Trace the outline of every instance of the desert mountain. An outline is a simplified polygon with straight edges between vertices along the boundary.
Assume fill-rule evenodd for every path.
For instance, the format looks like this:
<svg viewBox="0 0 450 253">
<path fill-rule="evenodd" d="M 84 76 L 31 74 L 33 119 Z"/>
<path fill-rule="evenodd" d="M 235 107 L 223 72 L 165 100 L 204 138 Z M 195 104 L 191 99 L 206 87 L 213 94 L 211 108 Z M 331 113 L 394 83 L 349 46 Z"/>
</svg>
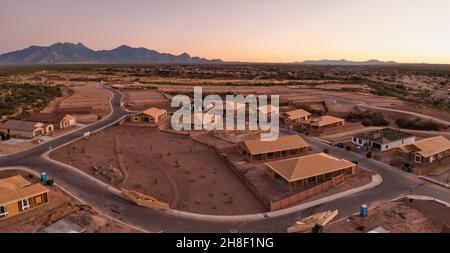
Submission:
<svg viewBox="0 0 450 253">
<path fill-rule="evenodd" d="M 86 47 L 81 43 L 76 44 L 68 43 L 57 43 L 47 47 L 43 46 L 32 46 L 25 49 L 0 55 L 0 65 L 30 64 L 56 64 L 79 63 L 219 63 L 223 61 L 216 59 L 212 60 L 196 57 L 191 57 L 187 52 L 180 55 L 176 55 L 165 53 L 160 53 L 154 50 L 143 48 L 135 48 L 124 45 L 111 50 L 105 50 L 95 51 Z"/>
</svg>

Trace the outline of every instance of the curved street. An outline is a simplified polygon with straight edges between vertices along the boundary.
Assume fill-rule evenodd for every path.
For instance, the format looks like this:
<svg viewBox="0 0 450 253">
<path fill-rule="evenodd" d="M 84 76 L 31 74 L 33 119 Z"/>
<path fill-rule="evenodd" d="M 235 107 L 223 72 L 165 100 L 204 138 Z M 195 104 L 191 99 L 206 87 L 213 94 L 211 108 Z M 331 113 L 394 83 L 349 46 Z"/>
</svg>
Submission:
<svg viewBox="0 0 450 253">
<path fill-rule="evenodd" d="M 374 188 L 363 191 L 302 210 L 274 216 L 266 215 L 260 215 L 256 218 L 244 222 L 235 220 L 231 217 L 226 220 L 217 220 L 205 219 L 201 217 L 180 215 L 176 212 L 155 210 L 139 207 L 119 196 L 115 192 L 94 180 L 87 175 L 60 165 L 43 157 L 43 154 L 52 149 L 57 148 L 82 138 L 85 132 L 92 132 L 102 129 L 115 123 L 130 113 L 120 106 L 121 93 L 114 89 L 109 88 L 113 95 L 111 100 L 112 112 L 107 118 L 97 123 L 44 143 L 31 149 L 11 155 L 0 157 L 0 167 L 21 166 L 28 167 L 38 172 L 45 171 L 59 185 L 103 213 L 129 224 L 151 232 L 286 232 L 286 228 L 291 225 L 300 218 L 322 210 L 339 209 L 339 217 L 344 217 L 357 212 L 361 204 L 390 200 L 402 194 L 412 194 L 428 196 L 450 202 L 450 190 L 425 181 L 385 164 L 327 144 L 313 137 L 302 136 L 312 145 L 320 149 L 330 148 L 331 154 L 352 161 L 358 160 L 360 165 L 378 174 L 383 178 L 383 182 Z"/>
</svg>

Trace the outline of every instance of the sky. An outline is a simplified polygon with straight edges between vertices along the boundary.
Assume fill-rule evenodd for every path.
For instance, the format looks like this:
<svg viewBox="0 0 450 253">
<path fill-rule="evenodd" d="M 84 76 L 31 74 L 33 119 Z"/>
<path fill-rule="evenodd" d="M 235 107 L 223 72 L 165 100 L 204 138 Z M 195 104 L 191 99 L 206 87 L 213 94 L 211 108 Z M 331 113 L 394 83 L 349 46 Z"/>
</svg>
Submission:
<svg viewBox="0 0 450 253">
<path fill-rule="evenodd" d="M 360 61 L 374 59 L 402 62 L 450 63 L 450 0 L 445 0 L 0 0 L 0 54 L 34 45 L 46 46 L 56 42 L 81 42 L 91 49 L 112 49 L 124 44 L 136 47 L 142 47 L 175 54 L 186 52 L 194 56 L 209 58 L 218 58 L 228 61 L 281 62 L 327 59 L 344 59 Z"/>
</svg>

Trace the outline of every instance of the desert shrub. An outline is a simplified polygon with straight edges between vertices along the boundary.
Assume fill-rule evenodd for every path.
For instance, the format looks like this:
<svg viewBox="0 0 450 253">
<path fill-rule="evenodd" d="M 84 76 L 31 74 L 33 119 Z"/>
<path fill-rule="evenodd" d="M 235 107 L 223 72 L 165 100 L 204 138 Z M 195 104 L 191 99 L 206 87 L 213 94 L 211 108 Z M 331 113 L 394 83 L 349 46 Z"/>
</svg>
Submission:
<svg viewBox="0 0 450 253">
<path fill-rule="evenodd" d="M 352 112 L 350 113 L 346 116 L 346 120 L 351 121 L 361 121 L 361 123 L 365 126 L 387 126 L 389 123 L 384 117 L 382 113 L 369 110 L 367 110 L 362 112 L 356 113 Z"/>
<path fill-rule="evenodd" d="M 396 125 L 402 128 L 417 130 L 434 131 L 435 131 L 439 130 L 443 128 L 443 126 L 439 124 L 429 120 L 423 120 L 419 118 L 411 119 L 401 118 L 395 121 Z"/>
</svg>

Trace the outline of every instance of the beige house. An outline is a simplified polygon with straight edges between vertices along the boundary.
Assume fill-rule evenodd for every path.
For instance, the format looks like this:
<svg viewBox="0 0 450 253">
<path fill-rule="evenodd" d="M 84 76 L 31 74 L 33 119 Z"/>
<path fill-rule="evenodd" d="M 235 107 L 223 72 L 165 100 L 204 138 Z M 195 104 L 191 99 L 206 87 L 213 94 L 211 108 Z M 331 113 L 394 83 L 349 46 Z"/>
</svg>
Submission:
<svg viewBox="0 0 450 253">
<path fill-rule="evenodd" d="M 297 135 L 289 135 L 287 136 L 280 136 L 277 140 L 273 141 L 248 140 L 240 143 L 238 147 L 242 155 L 249 161 L 263 161 L 283 158 L 295 156 L 305 153 L 308 149 L 309 145 L 304 139 Z"/>
<path fill-rule="evenodd" d="M 33 115 L 32 115 L 25 120 L 35 122 L 41 122 L 54 125 L 55 128 L 60 129 L 64 129 L 75 125 L 76 123 L 76 117 L 72 115 L 63 113 L 38 113 Z"/>
<path fill-rule="evenodd" d="M 130 120 L 132 123 L 157 124 L 165 117 L 168 115 L 166 110 L 157 108 L 156 107 L 152 107 L 152 108 L 146 110 L 136 115 L 131 116 Z"/>
<path fill-rule="evenodd" d="M 3 219 L 17 215 L 24 212 L 46 204 L 49 202 L 49 190 L 40 184 L 32 184 L 25 179 L 21 176 L 14 176 L 4 179 L 0 179 L 0 219 Z"/>
<path fill-rule="evenodd" d="M 54 130 L 53 124 L 46 124 L 41 122 L 37 122 L 17 120 L 9 120 L 0 126 L 0 132 L 5 132 L 10 134 L 11 136 L 21 138 L 32 138 L 43 135 L 50 135 Z"/>
<path fill-rule="evenodd" d="M 328 115 L 327 115 L 316 118 L 312 119 L 311 119 L 302 123 L 302 128 L 307 131 L 313 133 L 322 133 L 328 130 L 337 128 L 345 125 L 345 119 L 340 118 Z"/>
<path fill-rule="evenodd" d="M 407 161 L 409 161 L 411 165 L 416 166 L 427 165 L 444 158 L 450 156 L 450 141 L 446 138 L 442 136 L 437 136 L 429 138 L 420 140 L 408 145 L 402 145 L 399 149 L 406 157 Z"/>
<path fill-rule="evenodd" d="M 282 117 L 283 120 L 285 124 L 294 124 L 309 120 L 312 114 L 302 109 L 297 109 L 297 110 L 285 112 Z"/>
<path fill-rule="evenodd" d="M 356 170 L 356 165 L 353 163 L 343 159 L 336 158 L 324 153 L 318 153 L 289 159 L 270 162 L 266 163 L 269 173 L 274 179 L 283 181 L 282 182 L 286 185 L 288 189 L 293 190 L 299 189 L 320 184 L 340 176 L 349 176 L 355 174 Z"/>
</svg>

